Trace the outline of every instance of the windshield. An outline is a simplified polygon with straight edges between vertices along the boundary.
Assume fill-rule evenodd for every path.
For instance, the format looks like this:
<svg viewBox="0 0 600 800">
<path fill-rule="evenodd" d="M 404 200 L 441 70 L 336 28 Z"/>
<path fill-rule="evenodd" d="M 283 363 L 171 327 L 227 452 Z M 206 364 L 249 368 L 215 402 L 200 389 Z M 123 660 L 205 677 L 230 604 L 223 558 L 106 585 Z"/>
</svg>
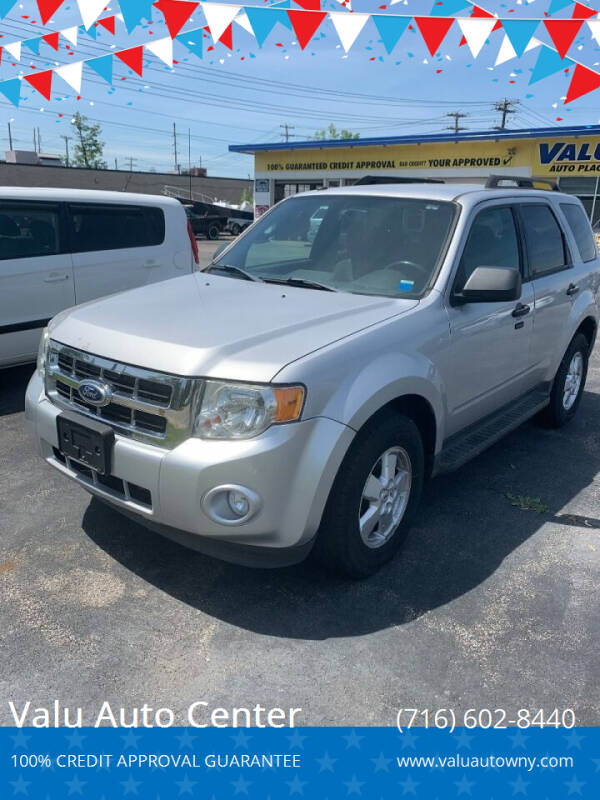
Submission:
<svg viewBox="0 0 600 800">
<path fill-rule="evenodd" d="M 437 268 L 455 213 L 455 207 L 452 203 L 420 199 L 355 195 L 318 194 L 295 197 L 278 205 L 220 257 L 215 260 L 212 269 L 234 267 L 226 273 L 234 277 L 242 277 L 240 270 L 255 278 L 290 282 L 306 286 L 312 283 L 342 291 L 395 297 L 418 296 L 426 289 Z"/>
</svg>

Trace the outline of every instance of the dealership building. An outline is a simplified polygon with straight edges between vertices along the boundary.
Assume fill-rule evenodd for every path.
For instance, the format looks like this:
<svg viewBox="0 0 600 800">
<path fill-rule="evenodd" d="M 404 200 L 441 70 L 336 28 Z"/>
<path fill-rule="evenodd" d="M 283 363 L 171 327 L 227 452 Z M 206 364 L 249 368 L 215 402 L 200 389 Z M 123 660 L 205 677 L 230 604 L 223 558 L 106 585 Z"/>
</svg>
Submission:
<svg viewBox="0 0 600 800">
<path fill-rule="evenodd" d="M 314 189 L 352 185 L 361 179 L 385 181 L 390 178 L 417 180 L 425 178 L 447 182 L 484 182 L 490 174 L 557 179 L 561 190 L 580 197 L 594 225 L 600 218 L 599 180 L 600 176 L 600 125 L 535 129 L 470 132 L 462 134 L 436 134 L 350 140 L 320 140 L 240 145 L 230 145 L 229 151 L 254 155 L 255 211 L 259 216 L 276 202 L 293 194 Z"/>
</svg>

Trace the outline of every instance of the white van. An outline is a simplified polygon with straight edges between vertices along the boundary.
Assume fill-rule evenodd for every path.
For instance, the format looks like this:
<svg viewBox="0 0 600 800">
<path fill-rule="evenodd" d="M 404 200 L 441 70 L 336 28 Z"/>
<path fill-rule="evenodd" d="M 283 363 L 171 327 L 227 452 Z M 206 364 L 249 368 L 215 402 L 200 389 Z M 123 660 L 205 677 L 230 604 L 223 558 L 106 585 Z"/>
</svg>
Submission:
<svg viewBox="0 0 600 800">
<path fill-rule="evenodd" d="M 0 368 L 35 360 L 41 333 L 50 318 L 63 309 L 110 294 L 190 273 L 196 268 L 196 242 L 189 230 L 183 206 L 175 199 L 160 196 L 89 190 L 0 187 Z"/>
</svg>

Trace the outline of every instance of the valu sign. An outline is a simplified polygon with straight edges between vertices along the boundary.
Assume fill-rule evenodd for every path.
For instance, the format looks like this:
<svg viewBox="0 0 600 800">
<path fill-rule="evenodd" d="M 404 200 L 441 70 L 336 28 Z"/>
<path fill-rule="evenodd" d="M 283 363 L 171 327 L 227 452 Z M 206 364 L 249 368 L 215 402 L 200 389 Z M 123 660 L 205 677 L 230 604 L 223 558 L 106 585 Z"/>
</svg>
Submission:
<svg viewBox="0 0 600 800">
<path fill-rule="evenodd" d="M 549 173 L 572 172 L 584 173 L 600 171 L 600 140 L 583 140 L 578 139 L 569 141 L 539 142 L 539 162 Z"/>
</svg>

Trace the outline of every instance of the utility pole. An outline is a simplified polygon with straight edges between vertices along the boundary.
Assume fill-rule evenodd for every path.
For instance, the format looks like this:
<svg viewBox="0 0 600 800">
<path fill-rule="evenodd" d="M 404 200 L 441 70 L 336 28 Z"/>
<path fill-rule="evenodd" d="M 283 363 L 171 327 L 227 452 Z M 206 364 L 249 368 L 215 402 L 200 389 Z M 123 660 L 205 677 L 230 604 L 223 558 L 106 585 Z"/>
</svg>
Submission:
<svg viewBox="0 0 600 800">
<path fill-rule="evenodd" d="M 448 130 L 452 130 L 456 134 L 463 130 L 467 130 L 468 129 L 459 125 L 459 120 L 468 116 L 467 114 L 459 112 L 452 112 L 445 115 L 446 116 L 454 119 L 454 124 L 447 127 Z"/>
<path fill-rule="evenodd" d="M 115 157 L 114 161 L 115 165 L 115 169 L 117 172 L 119 168 L 118 165 L 118 159 Z"/>
<path fill-rule="evenodd" d="M 126 161 L 130 162 L 129 163 L 129 171 L 133 173 L 133 169 L 134 163 L 137 163 L 137 158 L 131 157 L 132 156 L 126 158 Z"/>
<path fill-rule="evenodd" d="M 286 143 L 289 142 L 289 137 L 294 135 L 289 133 L 291 132 L 290 131 L 295 129 L 295 126 L 291 126 L 286 123 L 287 124 L 281 124 L 280 126 L 284 131 L 284 136 Z"/>
<path fill-rule="evenodd" d="M 9 120 L 8 124 L 8 128 L 9 146 L 9 150 L 12 151 L 13 149 L 13 143 L 12 136 L 11 123 Z"/>
<path fill-rule="evenodd" d="M 38 153 L 36 128 L 34 126 L 33 133 L 33 140 L 34 152 Z"/>
<path fill-rule="evenodd" d="M 191 202 L 193 200 L 192 185 L 191 159 L 191 129 L 188 129 L 188 162 L 189 184 L 189 198 Z"/>
<path fill-rule="evenodd" d="M 38 146 L 38 153 L 41 153 L 42 151 L 41 136 L 40 129 L 38 126 L 37 130 Z"/>
<path fill-rule="evenodd" d="M 178 160 L 177 142 L 177 138 L 176 123 L 173 123 L 173 127 L 174 149 L 175 171 L 180 174 L 180 166 Z"/>
<path fill-rule="evenodd" d="M 66 135 L 62 135 L 62 137 L 65 141 L 66 161 L 66 167 L 67 167 L 71 166 L 70 165 L 69 141 L 73 138 L 71 137 Z"/>
<path fill-rule="evenodd" d="M 516 110 L 511 107 L 519 104 L 520 100 L 510 100 L 505 98 L 503 101 L 499 101 L 494 105 L 494 109 L 502 114 L 501 122 L 500 125 L 494 126 L 496 130 L 505 130 L 508 115 L 516 113 Z"/>
</svg>

